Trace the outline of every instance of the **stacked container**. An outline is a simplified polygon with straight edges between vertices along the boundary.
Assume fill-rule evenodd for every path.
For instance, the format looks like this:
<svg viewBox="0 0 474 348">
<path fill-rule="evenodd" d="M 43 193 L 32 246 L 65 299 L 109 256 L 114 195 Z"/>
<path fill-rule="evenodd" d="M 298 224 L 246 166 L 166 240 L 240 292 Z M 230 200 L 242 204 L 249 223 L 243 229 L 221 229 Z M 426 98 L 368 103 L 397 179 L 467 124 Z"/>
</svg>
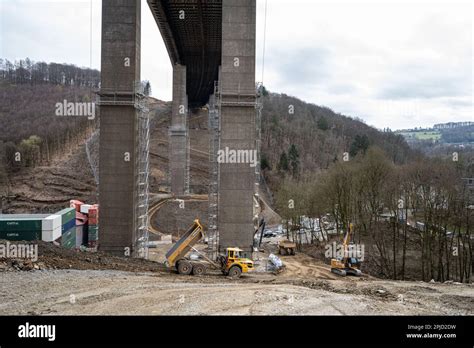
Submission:
<svg viewBox="0 0 474 348">
<path fill-rule="evenodd" d="M 89 209 L 93 207 L 93 205 L 87 204 L 82 204 L 80 207 L 80 212 L 84 214 L 89 214 Z"/>
<path fill-rule="evenodd" d="M 61 239 L 61 244 L 64 248 L 71 249 L 76 248 L 76 211 L 74 207 L 72 208 L 67 208 L 60 211 L 55 215 L 61 215 L 61 220 L 62 226 L 61 230 L 62 234 Z"/>
<path fill-rule="evenodd" d="M 84 222 L 83 224 L 82 220 L 76 220 L 76 239 L 75 246 L 78 250 L 83 244 L 83 240 L 84 236 L 83 230 L 84 232 Z"/>
<path fill-rule="evenodd" d="M 0 239 L 15 241 L 27 241 L 42 240 L 42 220 L 49 215 L 33 214 L 35 215 L 27 214 L 6 214 L 4 215 L 0 214 Z"/>
<path fill-rule="evenodd" d="M 83 245 L 87 245 L 88 240 L 87 239 L 87 233 L 86 229 L 88 218 L 86 215 L 79 212 L 76 212 L 76 247 L 79 248 Z"/>
<path fill-rule="evenodd" d="M 0 214 L 0 240 L 25 241 L 43 240 L 47 242 L 60 241 L 62 246 L 68 249 L 79 248 L 83 245 L 95 249 L 98 245 L 98 222 L 99 214 L 98 205 L 89 205 L 77 200 L 70 200 L 70 207 L 62 210 L 53 215 L 45 214 Z"/>
<path fill-rule="evenodd" d="M 92 248 L 94 248 L 98 246 L 98 221 L 99 215 L 98 205 L 94 205 L 88 208 L 88 246 Z"/>
<path fill-rule="evenodd" d="M 70 207 L 75 209 L 78 212 L 80 212 L 81 207 L 84 203 L 80 201 L 76 200 L 71 200 L 70 203 Z"/>
<path fill-rule="evenodd" d="M 61 215 L 51 215 L 49 216 L 48 216 L 42 220 L 42 240 L 48 242 L 52 242 L 56 240 L 61 237 L 61 233 L 62 225 Z"/>
</svg>

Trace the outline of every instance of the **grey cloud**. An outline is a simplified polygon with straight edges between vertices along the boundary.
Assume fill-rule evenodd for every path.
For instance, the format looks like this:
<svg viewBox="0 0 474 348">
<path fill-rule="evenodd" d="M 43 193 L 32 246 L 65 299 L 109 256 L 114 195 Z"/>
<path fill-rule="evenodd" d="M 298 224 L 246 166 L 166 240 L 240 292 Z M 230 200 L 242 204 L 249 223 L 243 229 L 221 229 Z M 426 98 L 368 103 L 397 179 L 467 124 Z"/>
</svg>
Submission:
<svg viewBox="0 0 474 348">
<path fill-rule="evenodd" d="M 285 83 L 303 86 L 314 85 L 322 83 L 329 78 L 329 71 L 331 70 L 329 65 L 330 55 L 327 50 L 320 48 L 305 47 L 296 49 L 282 50 L 274 50 L 269 53 L 267 60 L 268 65 L 278 74 L 280 80 L 287 82 Z"/>
<path fill-rule="evenodd" d="M 327 86 L 326 90 L 330 93 L 333 94 L 346 94 L 353 93 L 357 91 L 357 87 L 354 85 L 347 83 L 335 83 Z"/>
<path fill-rule="evenodd" d="M 399 76 L 391 79 L 382 85 L 380 90 L 377 94 L 377 97 L 383 99 L 408 99 L 417 98 L 428 99 L 444 97 L 456 97 L 470 95 L 472 94 L 472 71 L 451 71 L 448 67 L 412 65 L 398 68 L 395 73 Z"/>
</svg>

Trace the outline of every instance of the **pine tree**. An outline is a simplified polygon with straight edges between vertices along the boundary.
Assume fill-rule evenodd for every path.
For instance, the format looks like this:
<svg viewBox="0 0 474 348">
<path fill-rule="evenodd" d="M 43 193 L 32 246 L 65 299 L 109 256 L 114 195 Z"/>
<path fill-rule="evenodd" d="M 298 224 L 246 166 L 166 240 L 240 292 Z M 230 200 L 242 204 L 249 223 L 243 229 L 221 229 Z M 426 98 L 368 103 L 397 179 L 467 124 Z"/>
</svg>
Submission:
<svg viewBox="0 0 474 348">
<path fill-rule="evenodd" d="M 329 125 L 327 119 L 323 116 L 321 116 L 317 121 L 317 126 L 319 129 L 324 131 L 329 129 Z"/>
<path fill-rule="evenodd" d="M 280 172 L 284 172 L 289 170 L 289 165 L 288 158 L 286 152 L 282 152 L 280 156 L 280 159 L 277 168 Z"/>
<path fill-rule="evenodd" d="M 296 176 L 298 172 L 300 162 L 299 159 L 299 153 L 296 146 L 293 143 L 290 147 L 288 154 L 290 166 L 291 166 L 293 176 Z"/>
</svg>

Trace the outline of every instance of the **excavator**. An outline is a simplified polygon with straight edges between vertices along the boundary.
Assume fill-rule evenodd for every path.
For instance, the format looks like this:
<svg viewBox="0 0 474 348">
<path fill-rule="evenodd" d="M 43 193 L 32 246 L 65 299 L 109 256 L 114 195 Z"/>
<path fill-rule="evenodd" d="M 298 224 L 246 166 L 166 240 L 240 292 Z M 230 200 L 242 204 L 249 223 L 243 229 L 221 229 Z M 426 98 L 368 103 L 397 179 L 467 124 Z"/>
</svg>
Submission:
<svg viewBox="0 0 474 348">
<path fill-rule="evenodd" d="M 341 276 L 352 275 L 359 276 L 363 275 L 360 269 L 360 260 L 354 257 L 348 257 L 348 248 L 350 244 L 354 244 L 351 242 L 353 231 L 353 224 L 351 223 L 348 230 L 345 235 L 343 241 L 343 247 L 344 253 L 342 258 L 331 258 L 331 272 L 332 272 Z"/>
</svg>

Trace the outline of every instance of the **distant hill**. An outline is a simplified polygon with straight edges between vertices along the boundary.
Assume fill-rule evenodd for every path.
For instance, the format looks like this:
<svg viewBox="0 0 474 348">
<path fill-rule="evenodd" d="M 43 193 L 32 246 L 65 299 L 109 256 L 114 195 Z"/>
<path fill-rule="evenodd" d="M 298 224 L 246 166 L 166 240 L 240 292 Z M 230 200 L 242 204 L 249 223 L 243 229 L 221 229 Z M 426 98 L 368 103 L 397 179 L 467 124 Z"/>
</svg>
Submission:
<svg viewBox="0 0 474 348">
<path fill-rule="evenodd" d="M 453 152 L 468 154 L 469 153 L 474 153 L 474 122 L 449 122 L 451 123 L 437 124 L 430 128 L 420 128 L 408 129 L 396 131 L 396 134 L 402 135 L 410 146 L 413 149 L 431 157 L 451 157 Z"/>
<path fill-rule="evenodd" d="M 474 122 L 451 122 L 453 123 L 437 124 L 430 128 L 419 128 L 396 131 L 396 133 L 402 135 L 410 143 L 415 143 L 419 141 L 429 141 L 440 144 L 462 144 L 466 145 L 474 142 Z"/>
<path fill-rule="evenodd" d="M 269 175 L 278 172 L 291 172 L 295 177 L 327 169 L 333 162 L 342 160 L 345 151 L 352 157 L 365 150 L 370 146 L 376 146 L 382 149 L 390 160 L 397 164 L 402 164 L 416 157 L 416 153 L 408 145 L 403 136 L 390 132 L 383 132 L 367 125 L 361 121 L 335 112 L 328 108 L 311 104 L 285 94 L 270 93 L 262 98 L 263 105 L 262 116 L 262 167 Z"/>
</svg>

